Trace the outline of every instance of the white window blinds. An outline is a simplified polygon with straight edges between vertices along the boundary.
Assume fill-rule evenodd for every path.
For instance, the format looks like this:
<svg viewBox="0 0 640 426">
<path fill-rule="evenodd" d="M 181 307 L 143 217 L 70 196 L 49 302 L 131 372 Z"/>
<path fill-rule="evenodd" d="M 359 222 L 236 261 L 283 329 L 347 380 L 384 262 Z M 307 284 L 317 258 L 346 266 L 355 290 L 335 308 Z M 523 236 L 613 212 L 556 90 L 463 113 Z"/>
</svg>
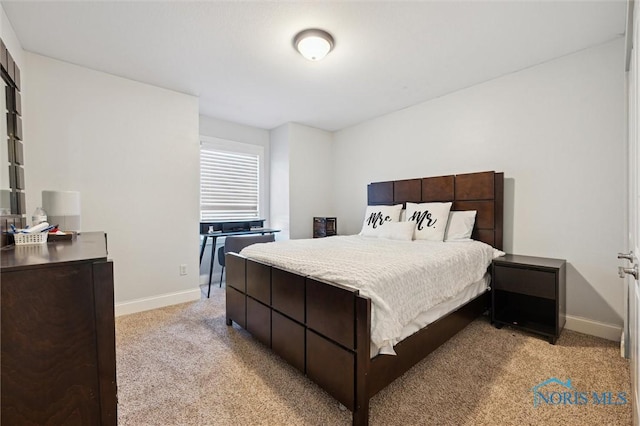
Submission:
<svg viewBox="0 0 640 426">
<path fill-rule="evenodd" d="M 238 152 L 230 152 L 209 148 L 202 144 L 200 151 L 200 201 L 201 221 L 208 221 L 242 219 L 257 218 L 259 214 L 259 155 L 255 154 Z"/>
</svg>

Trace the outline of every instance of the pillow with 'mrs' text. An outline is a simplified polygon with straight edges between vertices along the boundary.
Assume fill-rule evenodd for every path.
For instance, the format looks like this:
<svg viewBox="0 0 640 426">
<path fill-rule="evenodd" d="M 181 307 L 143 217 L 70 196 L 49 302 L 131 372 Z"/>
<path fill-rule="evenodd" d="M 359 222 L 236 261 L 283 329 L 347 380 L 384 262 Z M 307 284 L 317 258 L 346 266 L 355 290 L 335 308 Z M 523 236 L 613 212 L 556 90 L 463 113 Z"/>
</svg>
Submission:
<svg viewBox="0 0 640 426">
<path fill-rule="evenodd" d="M 406 202 L 406 215 L 407 221 L 412 221 L 416 222 L 414 234 L 414 239 L 419 240 L 443 241 L 447 225 L 450 210 L 452 202 L 441 203 L 437 202 L 429 203 L 423 203 L 419 204 Z"/>
<path fill-rule="evenodd" d="M 402 208 L 402 204 L 392 205 L 369 206 L 367 207 L 362 228 L 360 235 L 365 236 L 378 236 L 381 229 L 385 224 L 399 221 L 400 212 Z"/>
</svg>

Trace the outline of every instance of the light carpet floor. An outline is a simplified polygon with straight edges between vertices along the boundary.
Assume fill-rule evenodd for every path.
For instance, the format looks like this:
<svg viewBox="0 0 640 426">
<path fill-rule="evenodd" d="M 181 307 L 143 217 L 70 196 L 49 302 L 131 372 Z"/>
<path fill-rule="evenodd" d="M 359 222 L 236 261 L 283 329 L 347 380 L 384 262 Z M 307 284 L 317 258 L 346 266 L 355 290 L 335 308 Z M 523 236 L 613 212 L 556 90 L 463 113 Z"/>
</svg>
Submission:
<svg viewBox="0 0 640 426">
<path fill-rule="evenodd" d="M 542 338 L 506 328 L 497 330 L 482 316 L 440 348 L 370 400 L 370 424 L 378 425 L 630 425 L 632 416 L 629 362 L 620 357 L 617 343 L 565 330 L 554 347 Z M 118 420 L 120 425 L 346 425 L 351 423 L 351 413 L 340 409 L 338 403 L 317 386 L 239 328 L 225 326 L 224 290 L 215 287 L 209 299 L 116 318 L 116 336 L 118 399 Z M 550 384 L 542 388 L 548 392 L 582 392 L 589 400 L 581 405 L 543 403 L 534 408 L 532 387 L 554 376 L 562 381 L 571 380 L 571 391 L 557 384 Z M 592 395 L 611 392 L 615 402 L 618 392 L 626 393 L 627 404 L 615 405 L 595 404 Z"/>
</svg>

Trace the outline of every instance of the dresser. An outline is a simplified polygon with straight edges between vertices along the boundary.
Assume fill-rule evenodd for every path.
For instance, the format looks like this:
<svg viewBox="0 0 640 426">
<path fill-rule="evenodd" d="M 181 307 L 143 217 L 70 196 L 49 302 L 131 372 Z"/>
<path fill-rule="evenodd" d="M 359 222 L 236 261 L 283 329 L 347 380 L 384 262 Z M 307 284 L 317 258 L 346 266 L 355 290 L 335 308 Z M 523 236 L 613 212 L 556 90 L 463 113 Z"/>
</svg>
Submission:
<svg viewBox="0 0 640 426">
<path fill-rule="evenodd" d="M 117 421 L 116 410 L 117 404 L 113 278 L 113 263 L 107 259 L 106 234 L 98 232 L 79 234 L 75 240 L 50 242 L 42 245 L 4 247 L 0 252 L 1 321 L 0 326 L 1 423 L 8 425 L 34 424 L 115 425 Z"/>
</svg>

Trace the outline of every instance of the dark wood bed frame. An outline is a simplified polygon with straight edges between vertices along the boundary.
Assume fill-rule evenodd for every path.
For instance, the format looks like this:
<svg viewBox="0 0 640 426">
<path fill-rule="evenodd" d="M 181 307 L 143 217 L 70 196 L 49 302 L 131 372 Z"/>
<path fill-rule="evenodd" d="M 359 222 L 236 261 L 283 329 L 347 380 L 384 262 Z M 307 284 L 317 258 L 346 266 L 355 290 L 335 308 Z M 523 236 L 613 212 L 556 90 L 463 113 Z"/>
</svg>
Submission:
<svg viewBox="0 0 640 426">
<path fill-rule="evenodd" d="M 396 356 L 380 355 L 370 359 L 371 301 L 355 289 L 319 280 L 248 259 L 229 252 L 226 259 L 227 274 L 226 289 L 226 322 L 228 326 L 235 322 L 320 386 L 352 412 L 354 425 L 368 425 L 370 398 L 461 330 L 489 307 L 488 293 L 483 294 L 395 345 Z M 452 210 L 478 210 L 472 237 L 502 250 L 503 210 L 503 173 L 483 172 L 476 173 L 373 183 L 368 186 L 368 203 L 372 205 L 395 204 L 411 202 L 453 201 Z"/>
</svg>

